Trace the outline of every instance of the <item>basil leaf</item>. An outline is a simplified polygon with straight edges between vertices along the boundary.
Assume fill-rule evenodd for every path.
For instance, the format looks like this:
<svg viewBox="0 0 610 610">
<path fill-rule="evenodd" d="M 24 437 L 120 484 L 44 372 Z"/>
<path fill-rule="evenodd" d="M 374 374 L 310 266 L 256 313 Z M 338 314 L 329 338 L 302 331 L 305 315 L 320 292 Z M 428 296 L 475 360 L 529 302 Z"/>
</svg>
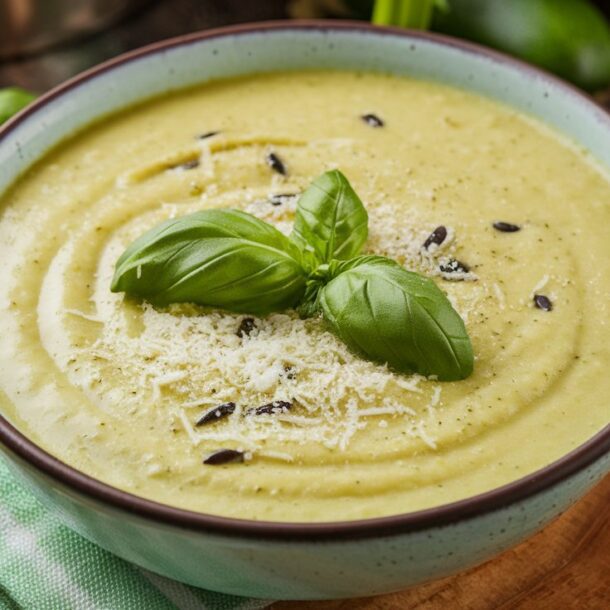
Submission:
<svg viewBox="0 0 610 610">
<path fill-rule="evenodd" d="M 317 178 L 301 196 L 298 201 L 294 227 L 290 238 L 303 252 L 312 251 L 318 263 L 328 263 L 333 259 L 348 259 L 358 254 L 368 236 L 368 215 L 361 201 L 344 175 L 338 169 L 326 173 Z"/>
<path fill-rule="evenodd" d="M 399 264 L 393 260 L 383 256 L 377 255 L 370 255 L 362 255 L 343 261 L 333 260 L 328 266 L 328 280 L 333 279 L 342 273 L 352 269 L 366 264 L 369 265 L 387 265 L 395 267 Z"/>
<path fill-rule="evenodd" d="M 244 313 L 261 315 L 295 306 L 303 296 L 306 276 L 298 261 L 299 253 L 290 240 L 272 226 L 242 211 L 212 209 L 199 212 L 163 223 L 145 234 L 131 244 L 117 262 L 111 289 L 115 292 L 123 291 L 149 300 L 160 305 L 181 302 L 187 302 Z"/>
<path fill-rule="evenodd" d="M 340 274 L 354 267 L 367 263 L 396 265 L 396 263 L 388 258 L 376 255 L 361 255 L 348 260 L 342 261 L 334 259 L 328 264 L 325 263 L 320 265 L 308 276 L 305 293 L 303 298 L 297 309 L 302 318 L 312 317 L 320 312 L 320 304 L 321 292 L 325 285 Z"/>
<path fill-rule="evenodd" d="M 405 372 L 416 372 L 427 376 L 436 375 L 439 380 L 458 380 L 467 377 L 473 370 L 473 351 L 464 323 L 443 292 L 431 280 L 406 270 L 396 263 L 382 257 L 363 257 L 362 263 L 340 273 L 321 290 L 320 305 L 324 316 L 335 333 L 354 351 L 372 360 L 386 363 L 394 369 Z"/>
</svg>

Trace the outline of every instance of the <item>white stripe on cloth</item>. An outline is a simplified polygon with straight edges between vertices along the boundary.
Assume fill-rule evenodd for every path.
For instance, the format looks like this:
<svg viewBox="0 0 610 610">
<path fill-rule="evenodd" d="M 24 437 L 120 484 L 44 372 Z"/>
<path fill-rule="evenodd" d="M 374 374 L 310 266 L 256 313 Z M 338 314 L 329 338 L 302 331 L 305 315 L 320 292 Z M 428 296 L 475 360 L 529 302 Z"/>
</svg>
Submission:
<svg viewBox="0 0 610 610">
<path fill-rule="evenodd" d="M 175 605 L 178 610 L 206 610 L 200 599 L 186 586 L 155 574 L 143 569 L 139 568 L 141 573 L 161 594 Z"/>
<path fill-rule="evenodd" d="M 38 536 L 20 523 L 0 504 L 0 529 L 2 538 L 7 546 L 16 554 L 34 566 L 50 588 L 54 590 L 59 596 L 66 598 L 71 607 L 82 609 L 94 609 L 98 607 L 85 590 L 80 587 L 70 577 L 61 565 L 47 557 L 38 543 Z M 42 531 L 51 531 L 55 526 L 51 527 L 46 520 L 41 523 L 44 527 Z"/>
<path fill-rule="evenodd" d="M 141 568 L 138 569 L 146 579 L 163 595 L 176 606 L 177 610 L 220 610 L 224 608 L 235 610 L 259 610 L 270 605 L 274 601 L 266 600 L 257 600 L 244 598 L 242 602 L 236 597 L 232 599 L 231 596 L 202 590 L 201 592 L 203 597 L 207 595 L 222 598 L 216 603 L 206 603 L 194 593 L 191 587 L 153 573 Z M 227 599 L 222 600 L 223 596 Z"/>
</svg>

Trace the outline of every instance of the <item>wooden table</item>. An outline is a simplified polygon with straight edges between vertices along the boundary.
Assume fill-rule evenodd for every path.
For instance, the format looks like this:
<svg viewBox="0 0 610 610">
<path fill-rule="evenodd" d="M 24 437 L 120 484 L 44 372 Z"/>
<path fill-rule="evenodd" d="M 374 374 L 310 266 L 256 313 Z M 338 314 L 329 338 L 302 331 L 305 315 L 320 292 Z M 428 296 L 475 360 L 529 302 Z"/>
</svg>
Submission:
<svg viewBox="0 0 610 610">
<path fill-rule="evenodd" d="M 399 593 L 371 598 L 322 602 L 278 602 L 272 606 L 272 610 L 520 610 L 610 610 L 610 474 L 591 492 L 571 509 L 541 532 L 519 546 L 478 567 L 452 577 L 421 586 Z"/>
</svg>

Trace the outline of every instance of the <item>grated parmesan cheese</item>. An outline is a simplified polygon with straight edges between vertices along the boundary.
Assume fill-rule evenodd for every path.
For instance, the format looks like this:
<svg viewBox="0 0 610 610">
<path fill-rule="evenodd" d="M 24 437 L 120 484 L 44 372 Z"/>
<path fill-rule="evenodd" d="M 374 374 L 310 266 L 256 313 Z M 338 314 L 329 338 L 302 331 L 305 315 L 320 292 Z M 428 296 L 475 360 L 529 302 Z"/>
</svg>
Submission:
<svg viewBox="0 0 610 610">
<path fill-rule="evenodd" d="M 417 375 L 402 375 L 353 355 L 341 341 L 326 329 L 321 319 L 301 320 L 295 312 L 276 313 L 256 321 L 256 331 L 240 339 L 236 333 L 243 316 L 181 304 L 158 310 L 149 304 L 125 303 L 122 296 L 107 291 L 114 261 L 127 244 L 117 237 L 109 242 L 100 271 L 94 300 L 99 315 L 86 318 L 104 323 L 95 343 L 78 349 L 78 359 L 73 352 L 65 367 L 79 367 L 78 380 L 109 410 L 119 408 L 134 412 L 143 401 L 150 401 L 173 428 L 178 421 L 194 446 L 204 445 L 206 449 L 230 446 L 278 460 L 292 461 L 300 445 L 318 444 L 329 449 L 344 451 L 356 434 L 373 422 L 380 428 L 388 426 L 387 418 L 399 418 L 407 427 L 407 434 L 435 449 L 436 444 L 423 423 L 440 401 L 440 386 Z M 397 204 L 385 202 L 369 208 L 370 234 L 366 250 L 394 258 L 407 268 L 430 276 L 439 275 L 439 258 L 450 254 L 456 248 L 455 231 L 449 227 L 447 242 L 432 251 L 423 251 L 421 246 L 434 226 L 417 224 L 405 226 L 404 215 L 397 213 Z M 273 205 L 269 199 L 283 194 L 273 185 L 265 200 L 251 192 L 241 207 L 288 233 L 293 225 L 297 196 L 281 196 L 281 205 Z M 194 423 L 202 410 L 227 401 L 237 402 L 233 415 L 211 425 L 196 427 Z M 290 412 L 269 416 L 243 416 L 247 409 L 280 400 L 294 404 Z M 286 449 L 279 452 L 266 446 L 269 441 Z M 174 215 L 177 211 L 166 204 L 165 213 Z M 292 192 L 294 187 L 280 185 L 285 192 Z M 121 384 L 112 381 L 117 373 L 121 375 Z M 413 408 L 415 402 L 423 400 L 422 408 Z M 471 305 L 480 297 L 470 294 Z"/>
<path fill-rule="evenodd" d="M 547 274 L 545 274 L 541 279 L 533 288 L 530 294 L 530 302 L 534 297 L 535 295 L 547 285 L 551 277 Z"/>
<path fill-rule="evenodd" d="M 498 283 L 493 283 L 492 286 L 493 291 L 496 298 L 499 306 L 501 310 L 505 310 L 506 306 L 506 301 L 504 293 Z"/>
<path fill-rule="evenodd" d="M 79 310 L 73 309 L 63 309 L 64 313 L 75 316 L 80 317 L 86 320 L 99 323 L 103 323 L 103 320 L 98 316 L 91 314 L 87 314 Z"/>
</svg>

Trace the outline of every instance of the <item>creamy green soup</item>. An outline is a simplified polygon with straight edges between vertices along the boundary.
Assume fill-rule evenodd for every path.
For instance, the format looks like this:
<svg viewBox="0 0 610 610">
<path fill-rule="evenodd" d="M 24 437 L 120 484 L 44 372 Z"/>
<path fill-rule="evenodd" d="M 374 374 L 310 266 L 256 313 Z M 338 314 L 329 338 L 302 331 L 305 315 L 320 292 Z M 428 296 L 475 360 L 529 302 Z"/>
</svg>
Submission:
<svg viewBox="0 0 610 610">
<path fill-rule="evenodd" d="M 118 488 L 171 505 L 225 516 L 288 521 L 344 520 L 402 513 L 461 499 L 503 485 L 554 461 L 588 439 L 610 421 L 610 305 L 610 184 L 606 175 L 575 147 L 535 121 L 497 103 L 449 87 L 390 76 L 351 73 L 307 72 L 265 75 L 215 83 L 153 101 L 95 125 L 56 149 L 25 175 L 1 200 L 0 240 L 3 280 L 0 286 L 0 411 L 31 439 L 68 464 Z M 387 256 L 439 283 L 465 321 L 475 352 L 475 372 L 463 382 L 443 382 L 395 372 L 354 355 L 317 318 L 301 320 L 292 310 L 249 321 L 248 333 L 238 332 L 246 316 L 179 304 L 163 310 L 109 291 L 115 262 L 128 244 L 161 221 L 207 208 L 230 207 L 244 210 L 290 232 L 297 196 L 319 173 L 340 168 L 362 198 L 370 216 L 366 251 Z M 273 416 L 243 417 L 246 410 L 280 400 L 293 403 L 292 410 Z M 204 412 L 225 402 L 235 402 L 235 412 L 208 426 L 194 425 Z M 213 466 L 202 461 L 220 448 L 242 451 L 245 462 Z M 441 225 L 448 235 L 439 248 L 421 249 L 428 236 Z M 284 162 L 286 175 L 276 172 L 266 161 L 271 151 Z M 441 271 L 454 259 L 470 269 L 457 275 Z M 518 225 L 515 233 L 493 227 L 498 221 Z M 384 125 L 362 119 L 373 113 Z"/>
</svg>

